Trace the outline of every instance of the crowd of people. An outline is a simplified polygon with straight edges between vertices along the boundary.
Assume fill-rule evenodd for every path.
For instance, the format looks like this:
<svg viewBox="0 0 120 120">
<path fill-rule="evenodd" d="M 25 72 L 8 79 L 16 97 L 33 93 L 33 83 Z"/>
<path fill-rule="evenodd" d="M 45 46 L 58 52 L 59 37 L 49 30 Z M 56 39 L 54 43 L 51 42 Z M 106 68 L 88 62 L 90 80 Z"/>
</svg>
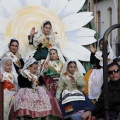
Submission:
<svg viewBox="0 0 120 120">
<path fill-rule="evenodd" d="M 72 120 L 91 119 L 93 115 L 97 118 L 105 118 L 104 101 L 104 96 L 102 88 L 104 87 L 103 78 L 103 57 L 102 53 L 103 49 L 103 40 L 102 38 L 99 40 L 97 50 L 91 44 L 90 47 L 91 55 L 90 59 L 90 63 L 96 65 L 89 71 L 84 75 L 80 71 L 80 61 L 76 60 L 72 57 L 68 59 L 63 54 L 60 46 L 58 42 L 56 42 L 56 35 L 52 29 L 52 25 L 50 21 L 44 21 L 40 28 L 36 32 L 34 27 L 32 28 L 28 37 L 28 43 L 33 52 L 25 57 L 19 50 L 19 41 L 15 39 L 11 39 L 5 52 L 1 58 L 0 63 L 0 81 L 4 83 L 4 120 L 10 120 L 14 119 L 23 120 L 62 120 L 63 118 L 67 120 Z M 111 120 L 117 120 L 120 115 L 120 99 L 119 101 L 120 93 L 120 58 L 115 58 L 111 48 L 108 41 L 108 71 L 109 77 L 108 86 L 109 96 L 109 112 L 108 114 Z M 13 114 L 12 118 L 9 114 Z M 13 111 L 10 109 L 14 108 Z"/>
</svg>

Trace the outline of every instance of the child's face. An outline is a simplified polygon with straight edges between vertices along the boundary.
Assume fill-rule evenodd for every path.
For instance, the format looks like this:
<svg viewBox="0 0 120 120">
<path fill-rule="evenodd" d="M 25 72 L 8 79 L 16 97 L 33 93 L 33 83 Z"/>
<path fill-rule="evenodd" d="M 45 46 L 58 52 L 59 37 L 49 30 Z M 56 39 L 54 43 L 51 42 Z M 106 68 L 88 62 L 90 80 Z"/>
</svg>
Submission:
<svg viewBox="0 0 120 120">
<path fill-rule="evenodd" d="M 49 54 L 50 54 L 50 60 L 57 60 L 58 56 L 58 54 L 55 50 L 51 50 Z"/>
<path fill-rule="evenodd" d="M 76 72 L 77 67 L 75 63 L 70 63 L 68 66 L 68 71 L 70 74 L 74 74 L 75 70 Z"/>
<path fill-rule="evenodd" d="M 18 50 L 18 43 L 16 42 L 12 42 L 10 46 L 9 47 L 9 48 L 12 53 L 16 53 Z"/>
<path fill-rule="evenodd" d="M 38 65 L 37 64 L 33 64 L 33 65 L 28 67 L 28 68 L 32 74 L 36 74 L 36 73 L 38 69 Z"/>
<path fill-rule="evenodd" d="M 12 68 L 12 61 L 8 61 L 5 63 L 4 70 L 7 72 L 11 72 Z"/>
</svg>

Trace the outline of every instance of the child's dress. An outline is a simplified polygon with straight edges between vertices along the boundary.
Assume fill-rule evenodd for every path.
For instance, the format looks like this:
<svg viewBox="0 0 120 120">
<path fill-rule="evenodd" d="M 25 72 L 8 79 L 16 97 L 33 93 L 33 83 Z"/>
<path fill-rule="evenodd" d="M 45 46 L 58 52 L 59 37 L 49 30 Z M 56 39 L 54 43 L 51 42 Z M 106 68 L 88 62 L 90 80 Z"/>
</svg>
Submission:
<svg viewBox="0 0 120 120">
<path fill-rule="evenodd" d="M 55 47 L 53 47 L 49 50 L 55 50 L 57 52 L 58 56 L 57 60 L 51 60 L 50 55 L 50 53 L 48 53 L 46 60 L 42 68 L 42 72 L 43 78 L 45 82 L 45 84 L 47 88 L 51 93 L 55 95 L 56 94 L 56 90 L 58 85 L 58 81 L 60 76 L 61 71 L 65 63 L 65 58 L 64 58 L 62 53 L 60 49 L 54 46 Z M 48 64 L 48 68 L 46 71 L 45 66 L 46 62 Z"/>
<path fill-rule="evenodd" d="M 56 94 L 56 90 L 58 86 L 58 82 L 60 75 L 60 73 L 62 69 L 63 65 L 60 60 L 56 60 L 58 61 L 49 61 L 48 64 L 48 68 L 45 72 L 44 70 L 44 74 L 43 78 L 45 82 L 45 84 L 47 88 L 51 93 Z"/>
<path fill-rule="evenodd" d="M 62 112 L 63 116 L 65 116 L 79 111 L 80 110 L 84 110 L 86 106 L 87 107 L 94 105 L 92 103 L 84 93 L 82 92 L 84 87 L 85 87 L 85 82 L 83 78 L 83 76 L 80 72 L 79 67 L 78 67 L 77 71 L 75 71 L 74 75 L 71 74 L 67 71 L 68 64 L 69 63 L 68 61 L 64 67 L 67 67 L 62 69 L 64 70 L 62 71 L 66 71 L 68 72 L 62 72 L 62 74 L 61 74 L 57 90 L 56 94 L 56 98 L 60 100 L 60 105 Z M 78 61 L 77 63 L 75 60 L 76 64 L 78 63 L 79 65 Z M 67 69 L 65 70 L 63 69 Z"/>
<path fill-rule="evenodd" d="M 17 93 L 15 96 L 14 102 L 15 114 L 16 118 L 18 116 L 30 116 L 32 118 L 41 118 L 47 116 L 51 117 L 57 120 L 61 119 L 62 117 L 60 109 L 56 99 L 54 97 L 44 86 L 37 86 L 35 91 L 33 93 L 32 85 L 32 81 L 27 77 L 25 77 L 20 74 L 18 77 L 18 81 L 19 85 L 21 88 Z M 41 77 L 37 79 L 39 80 L 39 85 L 43 83 L 43 81 Z"/>
<path fill-rule="evenodd" d="M 16 91 L 12 91 L 10 90 L 16 88 L 15 85 L 16 84 L 14 78 L 14 77 L 11 73 L 5 72 L 3 74 L 4 90 L 4 120 L 8 120 L 10 111 L 13 104 L 13 100 L 15 92 Z"/>
</svg>

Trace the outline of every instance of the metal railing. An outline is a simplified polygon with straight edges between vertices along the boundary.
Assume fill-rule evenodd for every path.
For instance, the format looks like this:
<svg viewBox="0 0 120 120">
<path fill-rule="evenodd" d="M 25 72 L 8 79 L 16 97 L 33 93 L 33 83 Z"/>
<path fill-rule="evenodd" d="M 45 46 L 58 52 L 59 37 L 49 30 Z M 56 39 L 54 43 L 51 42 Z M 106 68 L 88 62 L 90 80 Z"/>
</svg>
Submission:
<svg viewBox="0 0 120 120">
<path fill-rule="evenodd" d="M 104 99 L 106 114 L 106 120 L 109 120 L 108 112 L 109 108 L 108 95 L 108 77 L 107 62 L 107 42 L 109 33 L 116 28 L 120 28 L 120 24 L 116 24 L 112 26 L 107 29 L 103 36 L 103 41 L 104 39 L 103 44 L 103 73 L 104 87 Z"/>
</svg>

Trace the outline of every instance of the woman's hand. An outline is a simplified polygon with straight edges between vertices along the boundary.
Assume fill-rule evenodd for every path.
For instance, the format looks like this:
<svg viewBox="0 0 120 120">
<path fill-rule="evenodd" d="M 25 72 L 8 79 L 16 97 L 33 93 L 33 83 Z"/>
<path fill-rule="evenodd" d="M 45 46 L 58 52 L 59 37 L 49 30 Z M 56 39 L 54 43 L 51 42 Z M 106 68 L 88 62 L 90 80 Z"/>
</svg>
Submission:
<svg viewBox="0 0 120 120">
<path fill-rule="evenodd" d="M 33 84 L 36 80 L 33 76 L 32 78 L 32 82 Z"/>
<path fill-rule="evenodd" d="M 32 78 L 32 83 L 34 84 L 35 83 L 37 87 L 39 84 L 39 80 L 36 80 L 33 76 Z"/>
<path fill-rule="evenodd" d="M 48 67 L 48 62 L 46 62 L 44 66 L 44 67 L 47 71 Z"/>
<path fill-rule="evenodd" d="M 94 53 L 96 52 L 96 50 L 93 46 L 92 43 L 89 47 L 91 52 Z"/>
<path fill-rule="evenodd" d="M 3 76 L 3 74 L 0 74 L 0 82 L 2 82 Z"/>
<path fill-rule="evenodd" d="M 34 36 L 34 34 L 38 33 L 36 32 L 35 31 L 35 27 L 33 27 L 30 32 L 30 36 Z"/>
<path fill-rule="evenodd" d="M 86 119 L 88 120 L 91 120 L 92 115 L 91 111 L 86 111 L 86 112 L 82 114 L 82 116 L 83 120 L 87 120 Z M 88 118 L 89 119 L 87 119 L 87 118 Z"/>
</svg>

